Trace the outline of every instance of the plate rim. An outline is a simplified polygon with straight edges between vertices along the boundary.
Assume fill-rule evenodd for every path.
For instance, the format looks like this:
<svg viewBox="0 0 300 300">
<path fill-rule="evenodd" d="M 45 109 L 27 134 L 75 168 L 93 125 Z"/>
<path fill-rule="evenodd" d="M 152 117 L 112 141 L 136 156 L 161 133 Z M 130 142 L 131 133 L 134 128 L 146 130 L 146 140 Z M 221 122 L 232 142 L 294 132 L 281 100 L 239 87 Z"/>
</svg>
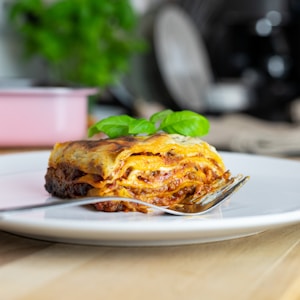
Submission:
<svg viewBox="0 0 300 300">
<path fill-rule="evenodd" d="M 254 216 L 214 219 L 205 219 L 201 218 L 200 222 L 182 222 L 180 227 L 172 228 L 173 224 L 170 222 L 165 223 L 163 230 L 158 223 L 152 225 L 148 222 L 144 222 L 142 228 L 134 227 L 133 222 L 128 223 L 116 222 L 112 224 L 108 224 L 103 229 L 103 221 L 95 220 L 91 220 L 84 222 L 80 220 L 60 219 L 30 219 L 26 218 L 26 214 L 22 216 L 13 215 L 1 220 L 0 221 L 0 230 L 12 232 L 17 232 L 28 237 L 35 236 L 34 231 L 36 231 L 38 239 L 55 240 L 55 236 L 51 236 L 50 231 L 55 231 L 63 227 L 63 232 L 68 233 L 75 229 L 82 234 L 89 231 L 95 233 L 104 232 L 107 234 L 113 234 L 105 241 L 102 236 L 99 240 L 90 240 L 89 236 L 85 239 L 81 236 L 77 239 L 65 237 L 64 241 L 69 242 L 83 244 L 95 244 L 104 245 L 108 244 L 115 245 L 124 245 L 124 240 L 116 241 L 113 236 L 118 236 L 122 233 L 131 234 L 133 241 L 125 243 L 128 246 L 142 246 L 146 244 L 157 246 L 157 245 L 184 244 L 183 235 L 187 233 L 196 235 L 194 241 L 187 242 L 188 244 L 197 243 L 201 243 L 201 233 L 216 233 L 217 230 L 222 236 L 222 232 L 226 232 L 236 230 L 238 222 L 238 232 L 243 231 L 248 235 L 278 227 L 286 226 L 300 222 L 300 209 L 281 213 Z M 227 155 L 233 157 L 237 155 L 241 158 L 264 159 L 287 163 L 296 164 L 300 167 L 300 162 L 283 158 L 252 154 L 221 151 L 218 151 L 222 156 Z M 36 157 L 36 155 L 41 155 L 45 160 L 49 155 L 51 150 L 37 150 L 27 152 L 9 153 L 1 155 L 0 160 L 10 158 Z M 141 233 L 153 235 L 157 234 L 162 235 L 173 235 L 177 233 L 179 238 L 174 238 L 163 242 L 152 237 L 141 241 L 134 239 L 135 236 L 140 236 Z M 0 170 L 0 177 L 8 175 L 18 174 L 18 171 L 12 172 L 4 172 Z M 233 235 L 232 237 L 225 237 L 213 238 L 212 241 L 222 240 L 237 237 Z M 48 236 L 39 236 L 40 232 L 48 232 Z M 62 237 L 56 239 L 61 242 Z M 120 228 L 121 223 L 125 226 Z M 17 227 L 22 230 L 16 230 Z M 242 233 L 238 235 L 244 236 Z M 40 172 L 42 167 L 39 167 Z"/>
</svg>

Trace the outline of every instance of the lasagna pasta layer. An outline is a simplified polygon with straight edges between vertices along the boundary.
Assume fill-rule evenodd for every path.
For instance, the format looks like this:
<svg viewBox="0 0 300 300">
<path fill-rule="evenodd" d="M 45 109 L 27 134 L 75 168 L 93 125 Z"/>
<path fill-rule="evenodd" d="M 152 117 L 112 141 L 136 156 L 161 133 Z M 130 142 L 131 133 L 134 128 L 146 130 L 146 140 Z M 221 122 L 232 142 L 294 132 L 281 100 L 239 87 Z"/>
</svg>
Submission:
<svg viewBox="0 0 300 300">
<path fill-rule="evenodd" d="M 221 179 L 228 179 L 229 175 L 220 156 L 212 146 L 198 138 L 194 138 L 173 134 L 156 134 L 151 136 L 132 136 L 110 139 L 76 141 L 56 144 L 50 155 L 47 172 L 45 177 L 46 181 L 45 187 L 48 192 L 55 196 L 65 198 L 89 196 L 119 196 L 135 198 L 140 200 L 159 205 L 171 205 L 195 196 L 199 196 L 213 189 L 215 182 Z M 99 203 L 94 206 L 99 210 L 110 211 L 126 210 L 133 211 L 144 211 L 146 207 L 121 201 Z"/>
</svg>

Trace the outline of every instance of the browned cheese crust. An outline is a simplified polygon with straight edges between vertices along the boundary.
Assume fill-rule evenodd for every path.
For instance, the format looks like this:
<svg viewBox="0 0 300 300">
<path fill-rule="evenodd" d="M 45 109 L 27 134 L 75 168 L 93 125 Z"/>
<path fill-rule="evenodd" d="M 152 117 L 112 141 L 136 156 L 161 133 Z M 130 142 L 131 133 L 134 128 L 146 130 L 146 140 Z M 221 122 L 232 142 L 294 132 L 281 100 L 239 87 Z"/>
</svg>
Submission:
<svg viewBox="0 0 300 300">
<path fill-rule="evenodd" d="M 227 180 L 229 175 L 220 156 L 213 147 L 200 139 L 171 134 L 156 134 L 152 136 L 131 136 L 112 139 L 90 140 L 75 141 L 56 144 L 51 153 L 45 178 L 45 188 L 51 195 L 63 198 L 72 198 L 88 196 L 118 196 L 134 198 L 147 202 L 163 206 L 175 204 L 187 198 L 203 194 L 211 189 L 215 181 L 223 178 Z M 98 203 L 95 206 L 97 210 L 106 211 L 147 211 L 144 206 L 129 203 L 122 201 Z"/>
</svg>

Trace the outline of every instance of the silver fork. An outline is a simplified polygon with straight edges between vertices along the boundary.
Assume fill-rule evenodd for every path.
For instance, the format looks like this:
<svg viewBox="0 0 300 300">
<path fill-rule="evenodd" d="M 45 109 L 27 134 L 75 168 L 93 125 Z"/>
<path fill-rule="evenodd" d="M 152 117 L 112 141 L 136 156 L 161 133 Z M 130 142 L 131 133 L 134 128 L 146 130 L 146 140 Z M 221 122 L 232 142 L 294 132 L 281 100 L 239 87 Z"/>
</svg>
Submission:
<svg viewBox="0 0 300 300">
<path fill-rule="evenodd" d="M 103 197 L 89 197 L 77 199 L 61 200 L 56 200 L 38 204 L 6 208 L 0 209 L 0 219 L 10 214 L 35 210 L 42 209 L 77 206 L 84 205 L 93 204 L 101 202 L 114 201 L 124 201 L 143 205 L 155 210 L 157 210 L 167 214 L 183 216 L 189 215 L 187 216 L 200 215 L 206 213 L 220 204 L 240 188 L 244 184 L 249 180 L 249 176 L 238 175 L 238 176 L 232 178 L 229 182 L 213 192 L 197 198 L 192 199 L 184 203 L 179 203 L 172 206 L 159 206 L 136 199 L 124 197 L 111 196 Z"/>
</svg>

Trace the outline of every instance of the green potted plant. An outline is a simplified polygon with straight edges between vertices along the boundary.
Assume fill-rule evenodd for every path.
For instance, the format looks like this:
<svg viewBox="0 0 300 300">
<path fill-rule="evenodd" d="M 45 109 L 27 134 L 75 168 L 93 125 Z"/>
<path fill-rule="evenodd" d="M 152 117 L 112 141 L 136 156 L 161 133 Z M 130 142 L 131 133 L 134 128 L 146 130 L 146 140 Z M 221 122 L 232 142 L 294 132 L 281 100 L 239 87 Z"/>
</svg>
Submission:
<svg viewBox="0 0 300 300">
<path fill-rule="evenodd" d="M 46 67 L 48 84 L 74 86 L 104 87 L 113 83 L 127 70 L 130 58 L 133 53 L 140 50 L 142 44 L 135 34 L 137 22 L 137 17 L 131 5 L 129 0 L 20 0 L 15 0 L 10 9 L 11 22 L 23 41 L 26 58 L 29 59 L 38 57 L 43 61 Z"/>
<path fill-rule="evenodd" d="M 130 0 L 13 0 L 9 9 L 9 13 L 12 26 L 22 43 L 24 51 L 24 57 L 27 61 L 38 60 L 43 67 L 36 84 L 39 88 L 34 87 L 23 90 L 13 90 L 10 95 L 8 90 L 2 89 L 2 98 L 7 100 L 10 96 L 14 98 L 24 98 L 24 93 L 29 92 L 31 97 L 36 96 L 44 96 L 47 91 L 61 101 L 62 97 L 67 97 L 69 92 L 71 98 L 72 107 L 71 111 L 75 111 L 75 92 L 86 98 L 88 94 L 103 90 L 107 87 L 116 83 L 128 69 L 130 64 L 130 57 L 135 53 L 144 49 L 144 44 L 136 35 L 138 19 L 132 6 Z M 86 132 L 86 127 L 82 127 L 79 136 Z M 64 136 L 60 136 L 55 139 L 68 139 Z M 31 117 L 27 115 L 24 123 Z M 87 115 L 81 107 L 81 113 Z M 41 90 L 40 87 L 48 87 Z M 41 129 L 41 123 L 37 126 Z M 54 141 L 55 137 L 49 143 Z"/>
</svg>

